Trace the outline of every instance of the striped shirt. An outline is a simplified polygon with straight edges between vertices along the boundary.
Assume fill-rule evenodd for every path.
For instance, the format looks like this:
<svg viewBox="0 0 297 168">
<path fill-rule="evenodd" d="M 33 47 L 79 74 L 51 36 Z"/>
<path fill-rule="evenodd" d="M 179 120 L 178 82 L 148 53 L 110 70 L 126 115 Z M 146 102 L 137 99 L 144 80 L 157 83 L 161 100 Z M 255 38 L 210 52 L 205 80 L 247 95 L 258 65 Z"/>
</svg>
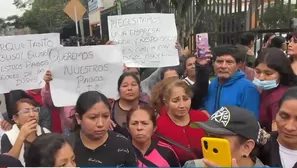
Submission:
<svg viewBox="0 0 297 168">
<path fill-rule="evenodd" d="M 135 147 L 134 147 L 138 160 L 139 167 L 180 167 L 180 164 L 178 158 L 176 154 L 171 146 L 165 143 L 152 138 L 152 141 L 150 146 L 144 155 Z"/>
</svg>

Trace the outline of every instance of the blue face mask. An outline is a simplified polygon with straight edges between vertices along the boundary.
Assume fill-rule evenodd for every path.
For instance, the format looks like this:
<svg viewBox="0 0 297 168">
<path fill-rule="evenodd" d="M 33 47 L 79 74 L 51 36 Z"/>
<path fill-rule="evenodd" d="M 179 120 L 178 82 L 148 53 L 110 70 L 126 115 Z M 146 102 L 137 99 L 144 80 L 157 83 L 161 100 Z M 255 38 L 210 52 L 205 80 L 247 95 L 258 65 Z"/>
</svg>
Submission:
<svg viewBox="0 0 297 168">
<path fill-rule="evenodd" d="M 254 77 L 253 83 L 258 87 L 264 90 L 269 90 L 275 88 L 280 84 L 278 83 L 277 82 L 277 78 L 276 80 L 272 80 L 260 81 L 259 79 L 255 78 Z"/>
</svg>

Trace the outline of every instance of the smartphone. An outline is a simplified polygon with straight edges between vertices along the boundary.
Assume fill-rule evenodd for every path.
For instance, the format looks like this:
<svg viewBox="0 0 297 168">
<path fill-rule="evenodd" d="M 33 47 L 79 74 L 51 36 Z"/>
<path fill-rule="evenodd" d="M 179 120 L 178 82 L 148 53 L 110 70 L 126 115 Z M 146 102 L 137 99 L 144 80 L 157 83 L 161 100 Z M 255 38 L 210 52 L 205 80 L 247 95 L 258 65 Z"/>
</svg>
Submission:
<svg viewBox="0 0 297 168">
<path fill-rule="evenodd" d="M 208 33 L 200 33 L 202 34 L 197 34 L 196 37 L 196 43 L 197 57 L 202 58 L 200 57 L 205 57 L 208 53 L 209 48 L 210 48 L 209 46 Z"/>
<path fill-rule="evenodd" d="M 216 164 L 222 167 L 231 167 L 232 165 L 232 158 L 230 148 L 230 144 L 228 140 L 227 139 L 219 138 L 203 137 L 201 140 L 202 146 L 202 150 L 204 158 L 215 163 Z"/>
</svg>

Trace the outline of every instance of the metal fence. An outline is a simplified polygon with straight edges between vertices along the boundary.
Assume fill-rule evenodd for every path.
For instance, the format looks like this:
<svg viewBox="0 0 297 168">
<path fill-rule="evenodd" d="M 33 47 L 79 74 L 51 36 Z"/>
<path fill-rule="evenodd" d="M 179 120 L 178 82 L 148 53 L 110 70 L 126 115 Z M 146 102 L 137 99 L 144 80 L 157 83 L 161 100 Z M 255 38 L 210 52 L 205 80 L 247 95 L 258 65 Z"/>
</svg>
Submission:
<svg viewBox="0 0 297 168">
<path fill-rule="evenodd" d="M 189 41 L 189 45 L 192 50 L 196 49 L 195 42 L 195 34 L 207 32 L 209 35 L 209 40 L 211 45 L 227 43 L 230 44 L 238 44 L 240 37 L 244 32 L 254 32 L 257 38 L 256 44 L 254 48 L 256 52 L 262 44 L 263 38 L 266 33 L 278 33 L 283 35 L 291 31 L 291 20 L 293 17 L 297 17 L 297 13 L 295 9 L 297 9 L 296 0 L 208 0 L 207 4 L 202 13 L 194 31 Z M 194 11 L 196 7 L 192 6 L 192 11 Z"/>
<path fill-rule="evenodd" d="M 296 0 L 208 0 L 204 8 L 187 44 L 191 50 L 195 51 L 195 35 L 198 33 L 202 33 L 207 32 L 209 35 L 209 39 L 210 45 L 223 44 L 223 43 L 234 44 L 238 43 L 241 35 L 245 32 L 251 31 L 255 33 L 257 37 L 255 51 L 261 46 L 264 34 L 272 32 L 275 33 L 285 34 L 291 31 L 291 18 L 297 17 L 297 11 L 296 13 L 297 5 Z M 149 13 L 156 12 L 156 8 L 148 4 L 146 0 L 129 0 L 124 3 L 122 7 L 122 14 L 143 13 Z M 110 15 L 117 15 L 117 10 L 115 6 L 101 12 L 102 34 L 104 38 L 108 38 L 108 30 L 107 17 Z M 186 15 L 187 19 L 187 24 L 193 23 L 196 17 L 197 11 L 196 0 L 190 0 L 193 2 L 189 10 Z M 170 8 L 168 12 L 174 13 L 174 9 Z"/>
</svg>

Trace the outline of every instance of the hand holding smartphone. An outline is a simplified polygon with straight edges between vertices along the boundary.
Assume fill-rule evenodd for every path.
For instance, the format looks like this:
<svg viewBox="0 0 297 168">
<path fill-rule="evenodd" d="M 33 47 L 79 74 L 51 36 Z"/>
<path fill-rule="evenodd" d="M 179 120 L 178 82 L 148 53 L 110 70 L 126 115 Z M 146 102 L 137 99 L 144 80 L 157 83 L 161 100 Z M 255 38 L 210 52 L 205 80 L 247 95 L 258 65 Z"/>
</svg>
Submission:
<svg viewBox="0 0 297 168">
<path fill-rule="evenodd" d="M 200 33 L 202 34 L 197 34 L 196 37 L 196 43 L 197 57 L 200 58 L 207 56 L 209 54 L 209 50 L 210 46 L 209 47 L 208 33 Z"/>
<path fill-rule="evenodd" d="M 232 157 L 230 148 L 230 144 L 228 140 L 227 139 L 219 138 L 203 137 L 201 140 L 202 146 L 202 150 L 204 158 L 222 167 L 231 167 L 232 165 Z"/>
</svg>

